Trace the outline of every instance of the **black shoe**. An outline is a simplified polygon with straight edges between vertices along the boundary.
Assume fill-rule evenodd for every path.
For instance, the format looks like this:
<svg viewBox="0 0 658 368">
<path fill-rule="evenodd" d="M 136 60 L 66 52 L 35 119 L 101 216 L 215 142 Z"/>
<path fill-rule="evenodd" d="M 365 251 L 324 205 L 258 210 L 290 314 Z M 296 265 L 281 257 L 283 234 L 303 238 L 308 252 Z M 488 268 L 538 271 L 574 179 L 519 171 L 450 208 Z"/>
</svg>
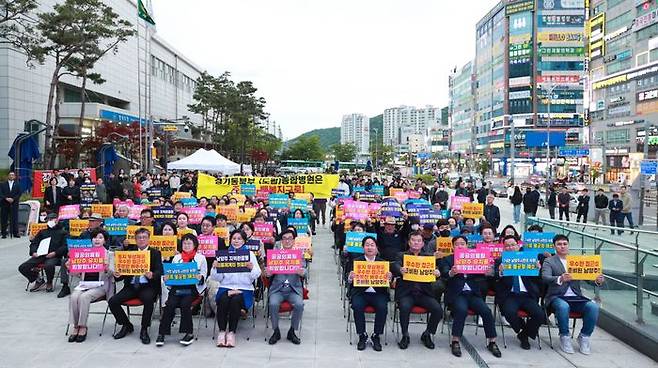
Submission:
<svg viewBox="0 0 658 368">
<path fill-rule="evenodd" d="M 453 355 L 457 357 L 461 357 L 462 355 L 462 354 L 459 341 L 454 341 L 452 342 L 451 343 L 451 351 Z"/>
<path fill-rule="evenodd" d="M 531 347 L 529 342 L 527 334 L 523 331 L 522 331 L 518 334 L 517 335 L 518 340 L 519 338 L 521 348 L 525 350 L 530 350 Z"/>
<path fill-rule="evenodd" d="M 134 328 L 132 324 L 126 324 L 128 325 L 123 325 L 119 331 L 114 335 L 114 339 L 119 339 L 123 338 L 134 331 Z"/>
<path fill-rule="evenodd" d="M 425 331 L 421 336 L 421 341 L 426 348 L 430 349 L 434 349 L 435 347 L 435 345 L 432 340 L 431 337 L 430 333 L 427 331 Z"/>
<path fill-rule="evenodd" d="M 81 343 L 85 341 L 86 339 L 87 334 L 86 333 L 83 335 L 77 335 L 76 342 L 77 343 Z"/>
<path fill-rule="evenodd" d="M 299 337 L 297 336 L 296 335 L 293 329 L 292 328 L 288 331 L 287 336 L 287 340 L 291 341 L 293 344 L 297 345 L 301 344 L 301 341 Z"/>
<path fill-rule="evenodd" d="M 269 338 L 268 343 L 271 345 L 273 345 L 277 343 L 281 338 L 280 332 L 278 328 L 276 329 L 274 329 L 274 331 L 271 337 Z"/>
<path fill-rule="evenodd" d="M 68 342 L 71 343 L 75 342 L 76 340 L 78 335 L 72 334 L 71 334 L 68 339 Z"/>
<path fill-rule="evenodd" d="M 401 339 L 398 343 L 399 348 L 404 350 L 405 348 L 406 350 L 410 342 L 410 339 L 408 335 L 403 335 Z"/>
<path fill-rule="evenodd" d="M 502 355 L 500 350 L 495 342 L 489 342 L 487 346 L 487 348 L 495 357 L 500 358 Z"/>
<path fill-rule="evenodd" d="M 156 347 L 160 347 L 164 345 L 165 343 L 165 336 L 163 335 L 158 335 L 156 339 L 155 345 Z"/>
<path fill-rule="evenodd" d="M 373 349 L 378 352 L 382 351 L 382 346 L 380 340 L 380 338 L 378 334 L 374 334 L 371 336 L 372 346 L 373 344 Z"/>
<path fill-rule="evenodd" d="M 186 333 L 183 338 L 178 342 L 183 345 L 188 346 L 192 344 L 194 340 L 194 336 L 192 334 Z"/>
<path fill-rule="evenodd" d="M 40 278 L 36 280 L 33 287 L 28 291 L 33 292 L 35 292 L 41 289 L 41 288 L 45 283 L 46 282 L 42 279 Z"/>
<path fill-rule="evenodd" d="M 6 233 L 5 235 L 4 233 L 2 236 L 2 239 L 6 239 L 7 237 Z"/>
<path fill-rule="evenodd" d="M 364 333 L 360 335 L 359 336 L 359 340 L 357 344 L 357 350 L 361 351 L 365 350 L 368 338 L 368 335 Z"/>
<path fill-rule="evenodd" d="M 52 286 L 47 286 L 46 288 L 46 292 L 54 292 L 54 287 Z"/>
<path fill-rule="evenodd" d="M 147 328 L 142 327 L 141 331 L 140 332 L 140 340 L 141 340 L 143 344 L 150 344 L 151 340 L 149 334 L 148 336 L 148 332 Z"/>
<path fill-rule="evenodd" d="M 12 235 L 12 237 L 18 239 L 16 238 L 20 238 L 20 235 L 19 234 L 16 234 Z"/>
<path fill-rule="evenodd" d="M 68 285 L 66 284 L 64 284 L 61 289 L 57 296 L 57 298 L 62 298 L 67 296 L 71 294 L 71 291 Z"/>
</svg>

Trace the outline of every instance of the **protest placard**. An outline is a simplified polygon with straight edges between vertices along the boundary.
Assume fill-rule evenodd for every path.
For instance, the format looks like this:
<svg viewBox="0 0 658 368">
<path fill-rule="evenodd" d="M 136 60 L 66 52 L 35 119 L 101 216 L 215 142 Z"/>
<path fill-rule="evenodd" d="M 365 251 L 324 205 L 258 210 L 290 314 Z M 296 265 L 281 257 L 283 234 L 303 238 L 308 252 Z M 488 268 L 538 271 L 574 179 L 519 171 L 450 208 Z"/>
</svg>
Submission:
<svg viewBox="0 0 658 368">
<path fill-rule="evenodd" d="M 240 193 L 246 196 L 255 196 L 256 194 L 256 185 L 254 184 L 241 184 L 240 187 Z"/>
<path fill-rule="evenodd" d="M 490 260 L 491 255 L 488 249 L 479 249 L 457 248 L 454 251 L 454 265 L 457 266 L 457 272 L 464 274 L 484 274 L 488 272 L 490 268 Z"/>
<path fill-rule="evenodd" d="M 354 272 L 353 287 L 389 287 L 389 282 L 388 276 L 389 268 L 389 262 L 383 261 L 375 261 L 371 262 L 367 261 L 354 261 L 354 265 L 353 270 Z"/>
<path fill-rule="evenodd" d="M 268 200 L 269 198 L 269 196 L 272 192 L 267 188 L 261 188 L 256 190 L 255 199 L 261 201 Z"/>
<path fill-rule="evenodd" d="M 308 218 L 288 218 L 288 226 L 293 226 L 299 235 L 304 234 L 308 232 Z"/>
<path fill-rule="evenodd" d="M 248 213 L 242 212 L 238 212 L 236 221 L 239 223 L 251 222 L 252 216 Z"/>
<path fill-rule="evenodd" d="M 91 210 L 93 214 L 98 214 L 102 217 L 104 218 L 108 218 L 113 216 L 113 212 L 114 210 L 112 204 L 91 204 Z"/>
<path fill-rule="evenodd" d="M 181 198 L 180 201 L 183 205 L 183 207 L 196 207 L 198 204 L 198 202 L 196 198 L 192 197 L 188 197 L 184 198 Z"/>
<path fill-rule="evenodd" d="M 187 234 L 193 234 L 194 236 L 194 230 L 190 228 L 187 228 L 183 229 L 178 229 L 177 232 L 177 239 L 180 240 L 181 240 L 184 235 Z"/>
<path fill-rule="evenodd" d="M 262 240 L 271 238 L 273 236 L 274 228 L 272 223 L 254 223 L 254 232 L 252 236 L 257 239 L 258 239 Z"/>
<path fill-rule="evenodd" d="M 305 234 L 303 235 L 297 236 L 295 239 L 295 244 L 293 245 L 293 249 L 299 249 L 303 251 L 305 260 L 306 259 L 311 259 L 312 242 L 312 238 Z"/>
<path fill-rule="evenodd" d="M 197 237 L 199 244 L 197 251 L 201 254 L 206 257 L 214 257 L 218 248 L 219 241 L 218 236 L 214 235 L 200 235 Z"/>
<path fill-rule="evenodd" d="M 31 223 L 29 226 L 29 236 L 33 238 L 34 237 L 42 230 L 46 229 L 47 227 L 47 223 Z"/>
<path fill-rule="evenodd" d="M 159 188 L 154 187 L 150 187 L 145 191 L 149 200 L 150 201 L 154 201 L 152 200 L 158 199 L 162 197 L 162 190 Z"/>
<path fill-rule="evenodd" d="M 381 207 L 381 203 L 380 203 L 372 202 L 374 203 L 369 203 L 368 208 L 368 215 L 371 220 L 376 221 L 378 220 Z"/>
<path fill-rule="evenodd" d="M 114 271 L 125 276 L 135 276 L 142 275 L 150 270 L 150 252 L 146 251 L 114 251 Z"/>
<path fill-rule="evenodd" d="M 379 213 L 380 219 L 381 221 L 387 217 L 392 217 L 398 219 L 402 218 L 402 209 L 400 204 L 393 198 L 385 198 L 382 202 Z"/>
<path fill-rule="evenodd" d="M 267 268 L 271 274 L 289 274 L 296 273 L 302 266 L 302 250 L 298 249 L 272 249 L 267 251 Z"/>
<path fill-rule="evenodd" d="M 292 199 L 290 203 L 290 208 L 291 212 L 293 212 L 297 209 L 299 209 L 305 213 L 308 212 L 308 201 L 304 199 Z"/>
<path fill-rule="evenodd" d="M 395 191 L 394 193 L 393 189 L 390 189 L 391 196 L 393 196 L 399 203 L 403 203 L 407 200 L 409 199 L 409 194 L 401 189 L 399 191 Z"/>
<path fill-rule="evenodd" d="M 247 214 L 252 218 L 256 215 L 257 211 L 257 208 L 255 207 L 250 207 L 249 205 L 245 205 L 243 210 L 245 214 Z"/>
<path fill-rule="evenodd" d="M 450 199 L 450 208 L 453 210 L 461 210 L 464 203 L 470 203 L 471 201 L 469 197 L 455 196 L 451 196 Z"/>
<path fill-rule="evenodd" d="M 550 232 L 523 232 L 523 246 L 524 250 L 537 250 L 543 252 L 549 252 L 554 254 L 555 250 L 553 246 L 553 239 L 556 233 Z"/>
<path fill-rule="evenodd" d="M 299 193 L 297 191 L 294 195 L 294 198 L 297 199 L 302 199 L 307 201 L 307 203 L 310 203 L 311 201 L 311 193 Z"/>
<path fill-rule="evenodd" d="M 233 251 L 225 250 L 218 250 L 216 256 L 216 268 L 218 273 L 237 273 L 250 272 L 250 271 L 246 264 L 250 261 L 250 251 L 245 248 Z"/>
<path fill-rule="evenodd" d="M 149 246 L 160 251 L 162 259 L 168 259 L 172 257 L 176 254 L 177 248 L 177 242 L 178 240 L 176 235 L 167 236 L 159 235 L 151 235 L 149 241 Z"/>
<path fill-rule="evenodd" d="M 239 210 L 238 206 L 236 205 L 225 205 L 223 206 L 218 206 L 217 208 L 217 212 L 226 216 L 229 223 L 230 222 L 236 222 Z"/>
<path fill-rule="evenodd" d="M 377 233 L 355 232 L 350 231 L 350 232 L 345 233 L 346 237 L 345 246 L 346 251 L 352 253 L 364 253 L 362 245 L 363 239 L 366 237 L 372 237 L 377 239 Z"/>
<path fill-rule="evenodd" d="M 411 199 L 419 199 L 421 197 L 421 193 L 419 191 L 413 190 L 409 190 L 408 193 L 408 198 Z"/>
<path fill-rule="evenodd" d="M 84 272 L 102 272 L 106 269 L 105 260 L 105 247 L 92 247 L 84 248 L 71 248 L 68 250 L 68 254 L 70 265 L 69 272 L 73 273 Z"/>
<path fill-rule="evenodd" d="M 403 274 L 403 280 L 419 282 L 432 282 L 436 281 L 436 277 L 434 273 L 436 266 L 436 259 L 432 256 L 416 256 L 404 254 L 403 259 L 403 267 L 406 268 L 406 273 Z"/>
<path fill-rule="evenodd" d="M 133 201 L 130 199 L 124 200 L 126 201 L 122 201 L 118 198 L 115 198 L 112 203 L 115 209 L 117 209 L 121 206 L 125 206 L 129 208 L 133 207 L 135 205 Z"/>
<path fill-rule="evenodd" d="M 251 251 L 256 253 L 260 252 L 262 244 L 261 240 L 252 238 L 248 240 L 247 241 L 244 246 L 245 247 Z"/>
<path fill-rule="evenodd" d="M 199 281 L 197 278 L 199 271 L 197 263 L 193 261 L 194 262 L 170 263 L 163 263 L 163 267 L 165 279 L 165 286 L 175 286 L 196 285 Z"/>
<path fill-rule="evenodd" d="M 369 213 L 368 207 L 369 203 L 365 202 L 349 200 L 345 200 L 343 208 L 345 214 L 345 218 L 361 221 L 365 221 L 368 217 Z"/>
<path fill-rule="evenodd" d="M 491 259 L 493 260 L 501 257 L 504 248 L 503 244 L 499 243 L 479 243 L 476 245 L 476 249 L 485 250 L 489 251 Z"/>
<path fill-rule="evenodd" d="M 268 198 L 268 202 L 269 204 L 272 208 L 277 209 L 288 208 L 289 204 L 289 197 L 287 194 L 277 193 L 271 193 Z"/>
<path fill-rule="evenodd" d="M 466 235 L 468 245 L 476 245 L 483 242 L 484 239 L 483 238 L 480 234 L 470 234 Z"/>
<path fill-rule="evenodd" d="M 78 218 L 80 214 L 80 205 L 76 204 L 74 205 L 64 205 L 59 207 L 58 215 L 58 219 L 61 220 L 66 220 Z"/>
<path fill-rule="evenodd" d="M 503 270 L 503 276 L 539 276 L 538 259 L 538 255 L 537 251 L 502 251 L 502 258 L 501 262 Z"/>
<path fill-rule="evenodd" d="M 206 210 L 204 207 L 183 207 L 181 210 L 182 212 L 187 214 L 188 216 L 188 224 L 200 224 L 204 216 L 205 216 Z"/>
<path fill-rule="evenodd" d="M 362 192 L 358 193 L 357 198 L 360 201 L 369 202 L 373 202 L 377 200 L 377 196 L 374 193 L 366 191 L 367 192 Z"/>
<path fill-rule="evenodd" d="M 227 227 L 217 227 L 213 229 L 213 235 L 215 235 L 221 238 L 225 239 L 225 243 L 228 244 L 229 232 Z"/>
<path fill-rule="evenodd" d="M 568 255 L 566 260 L 567 264 L 567 273 L 571 274 L 574 280 L 595 280 L 598 276 L 602 274 L 602 264 L 601 255 Z"/>
<path fill-rule="evenodd" d="M 77 248 L 91 248 L 92 246 L 92 240 L 90 239 L 75 239 L 67 238 L 66 241 L 67 247 L 68 249 Z"/>
<path fill-rule="evenodd" d="M 175 212 L 173 207 L 165 206 L 156 206 L 152 208 L 153 214 L 153 218 L 155 222 L 160 223 L 167 221 L 173 221 L 175 216 Z"/>
<path fill-rule="evenodd" d="M 104 227 L 108 234 L 112 236 L 125 236 L 127 233 L 127 228 L 129 221 L 127 218 L 105 218 L 104 221 Z"/>
<path fill-rule="evenodd" d="M 382 197 L 384 196 L 384 186 L 382 185 L 373 185 L 371 188 L 371 192 Z"/>
<path fill-rule="evenodd" d="M 69 222 L 69 234 L 72 236 L 76 237 L 80 236 L 82 232 L 83 232 L 89 228 L 89 220 L 87 219 L 71 219 Z"/>
<path fill-rule="evenodd" d="M 365 192 L 366 190 L 365 186 L 354 186 L 352 192 L 354 193 L 358 193 Z"/>
<path fill-rule="evenodd" d="M 445 257 L 446 256 L 452 254 L 453 254 L 453 249 L 452 238 L 450 237 L 437 237 L 436 240 L 436 249 L 437 251 L 443 253 Z"/>
<path fill-rule="evenodd" d="M 462 217 L 466 218 L 479 219 L 484 215 L 484 203 L 473 203 L 467 202 L 461 204 Z M 454 198 L 459 198 L 458 196 Z"/>
<path fill-rule="evenodd" d="M 171 199 L 175 202 L 185 198 L 189 198 L 191 197 L 191 193 L 189 192 L 174 192 L 173 195 L 173 199 Z"/>
<path fill-rule="evenodd" d="M 135 237 L 135 233 L 138 229 L 142 228 L 146 228 L 149 232 L 150 236 L 153 236 L 154 232 L 153 226 L 130 225 L 129 225 L 128 225 L 126 229 L 126 239 L 129 245 L 130 244 L 136 244 Z"/>
<path fill-rule="evenodd" d="M 148 207 L 144 205 L 134 205 L 130 207 L 129 208 L 129 213 L 128 218 L 132 220 L 138 221 L 140 220 L 141 212 Z"/>
</svg>

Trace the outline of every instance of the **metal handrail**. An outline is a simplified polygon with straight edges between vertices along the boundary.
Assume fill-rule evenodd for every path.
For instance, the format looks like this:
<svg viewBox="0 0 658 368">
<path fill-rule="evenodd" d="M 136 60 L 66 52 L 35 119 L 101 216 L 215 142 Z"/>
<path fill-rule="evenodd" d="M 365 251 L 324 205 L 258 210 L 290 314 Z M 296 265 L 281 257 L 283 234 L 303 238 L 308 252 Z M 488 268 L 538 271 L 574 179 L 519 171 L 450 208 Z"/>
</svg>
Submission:
<svg viewBox="0 0 658 368">
<path fill-rule="evenodd" d="M 586 223 L 581 223 L 554 219 L 535 217 L 528 217 L 528 219 L 539 220 L 548 220 L 552 223 L 568 224 L 568 225 L 588 227 L 604 229 L 611 230 L 616 230 L 616 231 L 620 230 L 627 231 L 644 234 L 654 235 L 658 236 L 658 231 L 643 230 L 635 228 L 624 228 L 614 227 L 606 225 L 601 225 Z"/>
</svg>

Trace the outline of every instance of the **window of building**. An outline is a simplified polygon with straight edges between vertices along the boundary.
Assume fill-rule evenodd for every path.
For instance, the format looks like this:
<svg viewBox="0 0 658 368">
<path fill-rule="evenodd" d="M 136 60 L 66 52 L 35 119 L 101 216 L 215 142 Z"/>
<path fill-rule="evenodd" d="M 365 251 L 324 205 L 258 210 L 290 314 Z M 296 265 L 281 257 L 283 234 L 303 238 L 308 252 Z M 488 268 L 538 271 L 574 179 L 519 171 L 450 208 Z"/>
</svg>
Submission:
<svg viewBox="0 0 658 368">
<path fill-rule="evenodd" d="M 630 11 L 630 10 L 616 17 L 611 19 L 606 22 L 606 32 L 611 33 L 623 27 L 628 25 L 632 22 L 634 13 Z"/>
<path fill-rule="evenodd" d="M 617 129 L 615 130 L 610 130 L 606 131 L 606 142 L 609 143 L 628 143 L 630 140 L 630 134 L 629 129 Z"/>
<path fill-rule="evenodd" d="M 618 72 L 622 70 L 628 69 L 632 67 L 632 59 L 627 59 L 621 61 L 615 62 L 608 64 L 607 69 L 608 74 L 612 74 Z"/>
<path fill-rule="evenodd" d="M 637 32 L 636 33 L 637 37 L 637 41 L 639 41 L 654 37 L 656 35 L 658 35 L 658 23 L 652 25 Z"/>
<path fill-rule="evenodd" d="M 622 3 L 625 0 L 608 0 L 607 3 L 607 9 L 609 10 Z"/>
<path fill-rule="evenodd" d="M 636 66 L 639 66 L 644 65 L 648 63 L 648 56 L 649 58 L 648 52 L 643 52 L 645 53 L 638 54 L 636 57 Z"/>
<path fill-rule="evenodd" d="M 614 118 L 619 117 L 630 116 L 631 112 L 631 108 L 630 105 L 622 105 L 624 106 L 620 106 L 612 107 L 608 108 L 608 118 Z"/>
<path fill-rule="evenodd" d="M 619 37 L 613 40 L 606 43 L 606 54 L 608 54 L 613 53 L 622 49 L 627 48 L 630 46 L 630 32 L 629 34 L 622 36 Z"/>
<path fill-rule="evenodd" d="M 592 11 L 592 16 L 596 15 L 600 13 L 605 12 L 605 5 L 607 5 L 603 2 L 601 2 L 601 3 L 595 6 Z"/>
<path fill-rule="evenodd" d="M 658 49 L 654 49 L 649 52 L 649 58 L 651 62 L 658 61 Z"/>
</svg>

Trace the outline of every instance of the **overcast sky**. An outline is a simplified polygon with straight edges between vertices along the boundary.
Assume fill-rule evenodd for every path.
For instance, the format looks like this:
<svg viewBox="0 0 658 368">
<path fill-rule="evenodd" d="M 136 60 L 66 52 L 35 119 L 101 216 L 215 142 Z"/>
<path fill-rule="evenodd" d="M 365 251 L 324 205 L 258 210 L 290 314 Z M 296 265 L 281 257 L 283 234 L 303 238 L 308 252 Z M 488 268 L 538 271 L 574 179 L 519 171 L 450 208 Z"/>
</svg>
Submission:
<svg viewBox="0 0 658 368">
<path fill-rule="evenodd" d="M 153 0 L 153 11 L 158 34 L 198 65 L 216 76 L 228 69 L 236 80 L 251 80 L 267 100 L 267 109 L 272 119 L 281 124 L 285 140 L 312 129 L 339 126 L 343 114 L 358 112 L 372 117 L 383 112 L 385 108 L 401 105 L 425 105 L 446 106 L 448 102 L 448 76 L 453 66 L 461 67 L 474 56 L 475 23 L 498 2 L 494 0 L 199 0 L 175 1 Z"/>
</svg>

